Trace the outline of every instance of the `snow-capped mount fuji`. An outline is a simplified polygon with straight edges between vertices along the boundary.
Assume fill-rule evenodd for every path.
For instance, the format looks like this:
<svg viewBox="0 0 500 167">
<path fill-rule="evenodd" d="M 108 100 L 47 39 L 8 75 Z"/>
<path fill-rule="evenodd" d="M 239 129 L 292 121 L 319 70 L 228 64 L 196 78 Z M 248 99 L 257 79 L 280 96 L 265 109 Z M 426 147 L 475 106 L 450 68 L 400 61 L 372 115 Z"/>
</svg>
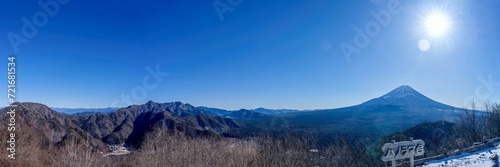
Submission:
<svg viewBox="0 0 500 167">
<path fill-rule="evenodd" d="M 289 126 L 294 127 L 317 128 L 326 134 L 339 133 L 344 133 L 348 135 L 377 136 L 404 130 L 423 122 L 442 121 L 452 121 L 456 119 L 458 113 L 461 109 L 432 100 L 409 86 L 403 85 L 377 98 L 372 99 L 361 104 L 342 108 L 318 110 L 307 112 L 299 112 L 286 114 L 284 117 L 288 122 Z"/>
<path fill-rule="evenodd" d="M 451 110 L 456 110 L 457 108 L 435 101 L 431 99 L 420 93 L 411 87 L 407 85 L 402 85 L 386 94 L 380 97 L 372 99 L 368 101 L 361 104 L 361 106 L 366 107 L 377 107 L 387 105 L 393 105 L 406 107 L 411 108 L 424 108 L 428 109 Z"/>
</svg>

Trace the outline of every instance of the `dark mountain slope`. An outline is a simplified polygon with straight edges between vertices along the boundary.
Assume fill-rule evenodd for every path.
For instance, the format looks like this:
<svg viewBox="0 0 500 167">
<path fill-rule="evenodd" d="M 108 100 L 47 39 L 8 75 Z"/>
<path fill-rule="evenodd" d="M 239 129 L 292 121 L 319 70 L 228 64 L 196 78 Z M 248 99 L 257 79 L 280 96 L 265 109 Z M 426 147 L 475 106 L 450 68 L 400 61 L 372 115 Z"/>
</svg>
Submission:
<svg viewBox="0 0 500 167">
<path fill-rule="evenodd" d="M 96 113 L 92 115 L 77 116 L 73 116 L 73 120 L 85 130 L 89 132 L 94 137 L 100 139 L 107 143 L 114 144 L 127 143 L 133 143 L 142 139 L 141 136 L 156 127 L 161 128 L 167 128 L 170 130 L 183 130 L 196 133 L 204 131 L 209 131 L 214 134 L 223 133 L 227 131 L 231 128 L 239 127 L 239 124 L 230 119 L 211 116 L 215 115 L 209 111 L 199 109 L 188 104 L 184 104 L 180 102 L 164 103 L 156 103 L 151 101 L 142 105 L 135 105 L 119 109 L 114 112 L 108 114 Z M 177 127 L 183 127 L 182 129 Z"/>
<path fill-rule="evenodd" d="M 223 134 L 233 128 L 239 127 L 238 123 L 234 122 L 233 120 L 228 118 L 214 117 L 203 115 L 189 115 L 184 117 L 180 117 L 173 115 L 169 112 L 147 111 L 149 112 L 144 112 L 137 116 L 133 124 L 133 129 L 131 133 L 125 142 L 128 145 L 137 148 L 140 144 L 147 133 L 157 130 L 165 130 L 171 132 L 177 131 L 178 132 L 182 132 L 184 135 L 194 137 L 219 137 L 219 134 Z"/>
<path fill-rule="evenodd" d="M 16 112 L 16 133 L 31 133 L 37 140 L 40 139 L 42 143 L 51 143 L 56 145 L 63 144 L 70 142 L 83 143 L 87 143 L 101 150 L 106 150 L 107 148 L 103 142 L 94 138 L 76 124 L 68 117 L 51 109 L 45 105 L 41 104 L 24 102 L 26 103 L 17 103 Z M 6 116 L 9 108 L 5 108 L 0 111 L 1 116 Z M 2 121 L 9 120 L 5 118 L 2 118 Z"/>
</svg>

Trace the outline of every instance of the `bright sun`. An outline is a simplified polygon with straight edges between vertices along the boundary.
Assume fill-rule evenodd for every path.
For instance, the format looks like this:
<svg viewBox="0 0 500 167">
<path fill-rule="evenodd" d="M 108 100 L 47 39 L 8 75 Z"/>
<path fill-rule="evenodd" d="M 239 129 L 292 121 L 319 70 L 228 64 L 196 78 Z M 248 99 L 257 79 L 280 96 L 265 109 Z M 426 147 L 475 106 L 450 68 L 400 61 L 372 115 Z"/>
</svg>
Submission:
<svg viewBox="0 0 500 167">
<path fill-rule="evenodd" d="M 454 27 L 453 20 L 447 8 L 442 8 L 436 7 L 438 8 L 429 7 L 431 8 L 425 8 L 421 17 L 421 25 L 419 28 L 425 36 L 418 42 L 418 46 L 421 51 L 424 52 L 428 51 L 431 47 L 434 48 L 451 47 L 452 41 L 451 37 Z"/>
<path fill-rule="evenodd" d="M 440 12 L 438 13 L 433 13 L 427 16 L 425 20 L 425 27 L 428 34 L 429 35 L 433 37 L 439 37 L 447 34 L 450 28 L 450 18 L 445 14 Z"/>
</svg>

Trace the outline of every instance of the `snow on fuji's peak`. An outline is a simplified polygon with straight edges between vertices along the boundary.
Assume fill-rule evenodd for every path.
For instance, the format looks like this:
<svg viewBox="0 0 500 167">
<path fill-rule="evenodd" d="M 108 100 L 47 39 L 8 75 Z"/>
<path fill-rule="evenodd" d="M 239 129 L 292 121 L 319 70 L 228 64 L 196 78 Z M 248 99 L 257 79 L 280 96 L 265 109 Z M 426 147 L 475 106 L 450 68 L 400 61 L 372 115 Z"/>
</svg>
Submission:
<svg viewBox="0 0 500 167">
<path fill-rule="evenodd" d="M 409 96 L 419 97 L 424 96 L 418 92 L 411 87 L 407 85 L 403 85 L 399 87 L 382 96 L 381 98 L 385 99 L 390 98 L 401 98 Z"/>
</svg>

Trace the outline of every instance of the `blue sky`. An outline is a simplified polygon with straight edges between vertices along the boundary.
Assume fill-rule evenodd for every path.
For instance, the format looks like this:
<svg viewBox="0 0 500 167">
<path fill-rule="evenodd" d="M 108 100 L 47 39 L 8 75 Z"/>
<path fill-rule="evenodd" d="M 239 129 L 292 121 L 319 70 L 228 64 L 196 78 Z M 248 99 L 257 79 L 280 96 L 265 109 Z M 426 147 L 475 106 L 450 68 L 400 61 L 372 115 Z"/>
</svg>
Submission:
<svg viewBox="0 0 500 167">
<path fill-rule="evenodd" d="M 223 20 L 219 17 L 213 1 L 202 0 L 134 1 L 127 0 L 87 1 L 71 0 L 65 4 L 59 4 L 59 10 L 46 23 L 37 28 L 38 32 L 25 43 L 19 44 L 17 54 L 7 35 L 13 33 L 23 37 L 23 17 L 30 21 L 45 10 L 34 0 L 4 1 L 0 11 L 0 34 L 4 34 L 0 41 L 0 56 L 17 55 L 18 79 L 18 101 L 37 102 L 57 107 L 105 107 L 144 103 L 150 100 L 161 102 L 180 101 L 195 105 L 233 109 L 258 107 L 304 109 L 334 108 L 358 104 L 381 95 L 401 85 L 409 85 L 432 99 L 455 106 L 463 106 L 465 100 L 473 97 L 478 101 L 500 102 L 500 46 L 500 1 L 488 0 L 477 3 L 472 1 L 452 0 L 401 0 L 400 12 L 392 15 L 388 24 L 372 37 L 369 44 L 350 56 L 351 60 L 347 61 L 339 45 L 343 42 L 353 45 L 353 39 L 357 36 L 354 26 L 364 30 L 366 25 L 376 20 L 370 13 L 388 9 L 389 0 L 337 1 L 324 0 L 306 1 L 283 1 L 243 0 L 239 5 L 223 0 L 218 1 L 231 9 L 223 13 Z M 432 38 L 422 30 L 426 15 L 437 9 L 445 13 L 450 19 L 450 27 L 445 35 L 438 38 Z M 162 77 L 160 82 L 152 77 L 147 68 L 155 70 L 157 66 L 169 76 Z M 432 45 L 425 53 L 419 49 L 418 42 L 426 38 Z M 146 76 L 148 84 L 158 84 L 153 88 L 146 89 L 142 81 Z M 491 81 L 495 84 L 485 84 L 484 80 Z M 121 97 L 132 97 L 127 101 Z"/>
</svg>

